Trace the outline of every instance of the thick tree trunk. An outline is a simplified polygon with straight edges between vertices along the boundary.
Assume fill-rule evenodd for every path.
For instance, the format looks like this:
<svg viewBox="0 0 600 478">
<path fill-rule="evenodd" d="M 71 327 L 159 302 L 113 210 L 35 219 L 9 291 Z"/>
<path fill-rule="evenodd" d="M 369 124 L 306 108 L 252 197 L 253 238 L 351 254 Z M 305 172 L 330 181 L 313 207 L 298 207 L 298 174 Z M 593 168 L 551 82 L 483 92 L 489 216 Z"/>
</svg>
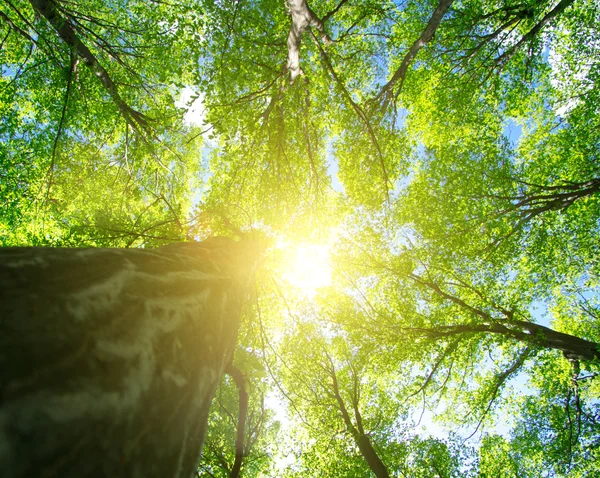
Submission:
<svg viewBox="0 0 600 478">
<path fill-rule="evenodd" d="M 243 299 L 258 253 L 249 245 L 215 237 L 202 243 L 176 244 L 153 250 L 11 248 L 0 251 L 0 468 L 3 478 L 32 477 L 189 477 L 194 473 L 205 434 L 209 407 L 219 379 L 235 345 Z"/>
<path fill-rule="evenodd" d="M 306 0 L 287 0 L 287 4 L 292 21 L 287 41 L 288 53 L 287 67 L 290 72 L 292 84 L 296 77 L 303 73 L 299 65 L 299 54 L 302 35 L 307 28 L 312 27 L 321 33 L 322 42 L 330 43 L 331 41 L 325 31 L 323 21 L 316 16 L 316 15 L 309 7 Z"/>
</svg>

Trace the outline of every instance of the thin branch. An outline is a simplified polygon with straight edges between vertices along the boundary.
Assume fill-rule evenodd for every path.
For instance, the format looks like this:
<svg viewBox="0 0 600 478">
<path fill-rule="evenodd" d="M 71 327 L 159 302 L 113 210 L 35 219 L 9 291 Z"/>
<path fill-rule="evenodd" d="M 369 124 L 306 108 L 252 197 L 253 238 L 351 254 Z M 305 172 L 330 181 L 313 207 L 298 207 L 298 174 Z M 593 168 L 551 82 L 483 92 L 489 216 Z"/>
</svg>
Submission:
<svg viewBox="0 0 600 478">
<path fill-rule="evenodd" d="M 439 367 L 440 367 L 447 357 L 451 356 L 457 348 L 459 343 L 458 339 L 451 342 L 437 358 L 432 369 L 419 389 L 415 392 L 406 397 L 405 401 L 406 401 L 425 390 L 433 378 Z"/>
<path fill-rule="evenodd" d="M 484 419 L 489 412 L 498 395 L 500 389 L 509 378 L 521 368 L 526 359 L 530 356 L 531 352 L 530 348 L 526 347 L 519 355 L 512 365 L 501 374 L 496 377 L 494 386 L 490 395 L 487 395 L 490 397 L 486 408 L 480 417 L 476 427 L 472 434 L 467 437 L 463 442 L 467 441 L 475 435 L 479 429 Z"/>
<path fill-rule="evenodd" d="M 573 0 L 562 0 L 549 12 L 526 34 L 516 43 L 502 54 L 496 58 L 495 63 L 497 67 L 502 68 L 516 53 L 524 44 L 532 40 L 545 26 L 575 1 Z"/>
<path fill-rule="evenodd" d="M 363 110 L 352 98 L 346 87 L 337 74 L 329 57 L 315 36 L 311 31 L 311 34 L 319 51 L 324 64 L 332 77 L 340 89 L 343 95 L 358 117 L 364 124 L 367 129 L 371 141 L 375 147 L 383 178 L 385 196 L 388 201 L 390 200 L 389 193 L 389 189 L 391 185 L 387 169 L 379 143 L 373 129 L 369 118 Z"/>
<path fill-rule="evenodd" d="M 4 19 L 10 28 L 32 43 L 37 44 L 36 40 L 35 40 L 25 31 L 15 24 L 4 12 L 0 10 L 0 18 Z"/>
<path fill-rule="evenodd" d="M 60 119 L 59 122 L 56 135 L 53 144 L 51 162 L 49 170 L 48 186 L 46 192 L 46 201 L 48 200 L 53 181 L 55 167 L 57 148 L 60 137 L 63 131 L 67 108 L 69 100 L 72 82 L 72 78 L 77 64 L 77 60 L 72 49 L 71 52 L 71 58 L 70 65 L 67 71 L 67 81 Z"/>
</svg>

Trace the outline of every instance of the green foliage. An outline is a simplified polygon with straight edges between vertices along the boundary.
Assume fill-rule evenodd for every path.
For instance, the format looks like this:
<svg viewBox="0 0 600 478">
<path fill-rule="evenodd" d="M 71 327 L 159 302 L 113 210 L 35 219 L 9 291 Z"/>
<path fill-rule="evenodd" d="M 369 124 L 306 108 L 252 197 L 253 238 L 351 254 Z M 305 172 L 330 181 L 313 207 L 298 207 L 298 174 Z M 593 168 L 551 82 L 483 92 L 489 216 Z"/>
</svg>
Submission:
<svg viewBox="0 0 600 478">
<path fill-rule="evenodd" d="M 6 1 L 0 7 L 0 240 L 2 245 L 146 247 L 219 235 L 259 239 L 269 245 L 232 361 L 245 376 L 250 397 L 243 476 L 367 476 L 372 474 L 400 476 L 595 476 L 600 442 L 598 419 L 600 316 L 600 187 L 599 4 L 591 0 L 485 0 L 392 2 L 387 0 L 307 2 L 310 12 L 323 23 L 304 30 L 299 48 L 301 74 L 292 83 L 287 63 L 292 17 L 279 0 L 245 2 L 104 0 Z M 235 457 L 239 391 L 232 378 L 224 377 L 209 417 L 210 429 L 199 470 L 201 476 L 229 476 Z M 312 296 L 296 289 L 286 276 L 294 244 L 325 243 L 331 247 L 332 284 Z M 79 40 L 74 43 L 33 4 L 50 6 Z M 422 413 L 429 427 L 445 427 L 433 438 L 419 427 Z M 194 103 L 181 106 L 182 92 Z"/>
</svg>

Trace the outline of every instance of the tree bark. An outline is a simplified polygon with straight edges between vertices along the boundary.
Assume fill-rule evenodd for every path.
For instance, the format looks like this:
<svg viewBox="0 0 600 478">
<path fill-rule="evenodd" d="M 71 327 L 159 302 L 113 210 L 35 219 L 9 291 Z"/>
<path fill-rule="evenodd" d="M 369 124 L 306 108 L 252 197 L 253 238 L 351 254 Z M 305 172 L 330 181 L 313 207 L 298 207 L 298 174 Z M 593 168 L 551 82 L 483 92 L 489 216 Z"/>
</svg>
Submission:
<svg viewBox="0 0 600 478">
<path fill-rule="evenodd" d="M 388 478 L 390 476 L 386 467 L 379 457 L 372 445 L 368 436 L 366 435 L 361 435 L 355 439 L 360 452 L 371 470 L 377 478 Z"/>
<path fill-rule="evenodd" d="M 287 41 L 288 53 L 287 67 L 290 73 L 292 83 L 298 76 L 303 73 L 299 65 L 299 54 L 302 35 L 307 28 L 312 27 L 321 33 L 322 41 L 329 43 L 331 40 L 325 32 L 324 24 L 310 8 L 305 0 L 287 0 L 287 4 L 291 18 L 291 25 Z"/>
<path fill-rule="evenodd" d="M 0 250 L 0 468 L 5 478 L 46 477 L 190 477 L 196 468 L 205 435 L 210 404 L 224 367 L 229 362 L 237 337 L 241 307 L 258 253 L 252 245 L 215 237 L 202 243 L 175 244 L 152 250 L 11 248 Z"/>
</svg>

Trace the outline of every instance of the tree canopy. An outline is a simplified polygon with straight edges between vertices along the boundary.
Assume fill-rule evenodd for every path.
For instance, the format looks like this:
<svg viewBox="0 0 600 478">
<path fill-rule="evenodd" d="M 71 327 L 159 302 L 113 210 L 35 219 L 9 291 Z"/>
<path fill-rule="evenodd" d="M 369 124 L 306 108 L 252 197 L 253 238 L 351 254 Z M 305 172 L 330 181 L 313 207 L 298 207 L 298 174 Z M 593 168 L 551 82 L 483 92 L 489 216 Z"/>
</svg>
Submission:
<svg viewBox="0 0 600 478">
<path fill-rule="evenodd" d="M 0 5 L 0 245 L 146 248 L 222 235 L 242 240 L 258 238 L 269 245 L 239 332 L 236 352 L 214 400 L 197 476 L 558 477 L 594 476 L 600 473 L 600 91 L 600 5 L 595 0 L 415 0 L 252 0 L 4 0 Z"/>
</svg>

